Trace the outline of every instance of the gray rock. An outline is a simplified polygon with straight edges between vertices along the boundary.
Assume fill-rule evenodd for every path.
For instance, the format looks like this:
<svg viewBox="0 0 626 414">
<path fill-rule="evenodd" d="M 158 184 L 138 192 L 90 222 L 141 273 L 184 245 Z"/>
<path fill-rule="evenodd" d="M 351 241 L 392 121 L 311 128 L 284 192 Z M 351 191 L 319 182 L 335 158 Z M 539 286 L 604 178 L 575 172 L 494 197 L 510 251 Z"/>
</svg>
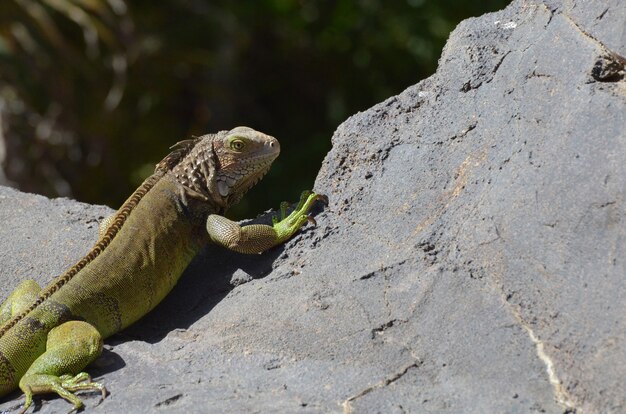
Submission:
<svg viewBox="0 0 626 414">
<path fill-rule="evenodd" d="M 626 375 L 626 285 L 625 281 L 626 85 L 624 74 L 626 11 L 619 0 L 595 2 L 573 1 L 514 2 L 505 10 L 462 22 L 451 35 L 435 75 L 342 124 L 333 137 L 333 148 L 325 160 L 314 188 L 330 197 L 331 204 L 315 217 L 318 222 L 285 245 L 259 256 L 241 256 L 211 247 L 194 261 L 175 290 L 148 317 L 107 342 L 107 350 L 90 370 L 112 393 L 94 412 L 385 412 L 507 413 L 624 412 L 626 405 L 623 380 Z M 0 248 L 4 297 L 17 281 L 31 276 L 45 283 L 82 255 L 96 238 L 96 221 L 111 210 L 64 200 L 51 200 L 2 188 L 0 192 Z M 53 397 L 40 399 L 43 413 L 67 410 L 67 403 Z M 0 409 L 16 406 L 20 401 L 16 392 Z M 84 397 L 90 409 L 98 397 Z M 232 288 L 232 280 L 252 279 Z"/>
<path fill-rule="evenodd" d="M 254 278 L 250 274 L 241 269 L 237 269 L 233 274 L 231 278 L 230 283 L 233 287 L 235 287 L 241 284 L 246 283 L 252 280 Z"/>
</svg>

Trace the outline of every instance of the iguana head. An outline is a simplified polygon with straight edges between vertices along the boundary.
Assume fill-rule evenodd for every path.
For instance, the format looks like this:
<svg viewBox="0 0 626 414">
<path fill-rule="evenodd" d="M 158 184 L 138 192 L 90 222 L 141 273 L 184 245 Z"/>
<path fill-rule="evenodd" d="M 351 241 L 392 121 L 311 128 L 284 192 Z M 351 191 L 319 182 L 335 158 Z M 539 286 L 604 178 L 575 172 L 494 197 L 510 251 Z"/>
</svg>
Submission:
<svg viewBox="0 0 626 414">
<path fill-rule="evenodd" d="M 272 163 L 280 153 L 280 145 L 275 138 L 247 127 L 238 127 L 228 131 L 222 131 L 216 134 L 205 135 L 194 140 L 182 141 L 174 146 L 174 151 L 157 165 L 157 169 L 171 170 L 178 181 L 195 195 L 199 195 L 213 202 L 222 208 L 226 208 L 238 202 L 245 193 L 267 173 Z"/>
<path fill-rule="evenodd" d="M 280 146 L 277 139 L 247 127 L 236 127 L 221 137 L 217 137 L 213 141 L 213 149 L 217 159 L 216 172 L 215 178 L 217 191 L 220 197 L 227 199 L 229 205 L 235 203 L 269 171 L 272 163 L 278 156 L 280 152 Z"/>
</svg>

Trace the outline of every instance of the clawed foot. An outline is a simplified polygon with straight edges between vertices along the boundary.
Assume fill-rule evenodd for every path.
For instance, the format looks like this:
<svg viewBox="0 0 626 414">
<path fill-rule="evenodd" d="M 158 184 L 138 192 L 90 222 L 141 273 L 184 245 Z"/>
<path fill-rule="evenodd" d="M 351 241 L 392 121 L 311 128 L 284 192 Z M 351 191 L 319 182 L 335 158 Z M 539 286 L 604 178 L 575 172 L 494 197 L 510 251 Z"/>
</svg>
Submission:
<svg viewBox="0 0 626 414">
<path fill-rule="evenodd" d="M 70 392 L 83 391 L 81 390 L 96 391 L 100 391 L 101 396 L 96 406 L 100 404 L 107 396 L 107 391 L 104 385 L 96 382 L 93 382 L 89 374 L 85 372 L 82 372 L 73 377 L 67 374 L 59 377 L 62 381 L 61 386 L 66 390 Z M 73 409 L 67 414 L 77 411 L 85 405 L 75 396 L 82 406 L 78 408 L 75 404 Z"/>
<path fill-rule="evenodd" d="M 329 199 L 323 195 L 314 193 L 310 191 L 304 191 L 296 208 L 288 215 L 287 214 L 289 203 L 285 202 L 281 203 L 280 208 L 280 217 L 272 217 L 273 226 L 280 240 L 286 240 L 294 234 L 307 222 L 316 225 L 316 221 L 311 217 L 308 214 L 316 201 L 320 201 L 327 205 Z"/>
<path fill-rule="evenodd" d="M 102 384 L 92 381 L 91 377 L 86 372 L 82 372 L 74 376 L 67 374 L 58 377 L 50 375 L 45 375 L 37 376 L 36 380 L 24 388 L 26 400 L 20 414 L 24 414 L 32 404 L 33 400 L 33 394 L 37 393 L 54 392 L 74 405 L 68 413 L 78 412 L 84 408 L 84 403 L 73 393 L 77 391 L 100 391 L 101 397 L 99 404 L 103 401 L 107 394 L 107 390 Z"/>
</svg>

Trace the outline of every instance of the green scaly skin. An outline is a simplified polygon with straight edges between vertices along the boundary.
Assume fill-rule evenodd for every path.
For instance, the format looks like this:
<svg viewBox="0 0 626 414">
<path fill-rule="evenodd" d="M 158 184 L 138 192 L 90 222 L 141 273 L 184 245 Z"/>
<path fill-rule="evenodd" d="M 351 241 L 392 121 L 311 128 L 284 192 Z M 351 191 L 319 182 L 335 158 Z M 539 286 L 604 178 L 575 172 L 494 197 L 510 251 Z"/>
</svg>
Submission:
<svg viewBox="0 0 626 414">
<path fill-rule="evenodd" d="M 31 280 L 21 283 L 0 307 L 0 397 L 20 387 L 26 397 L 22 413 L 31 405 L 33 394 L 56 393 L 73 404 L 73 410 L 80 410 L 84 404 L 73 392 L 84 390 L 99 391 L 105 398 L 106 390 L 103 385 L 95 382 L 82 370 L 101 354 L 103 339 L 129 326 L 151 310 L 168 294 L 192 259 L 207 243 L 213 242 L 242 253 L 260 253 L 290 238 L 309 220 L 308 213 L 316 200 L 326 200 L 323 196 L 306 191 L 295 210 L 288 216 L 285 202 L 281 206 L 280 220 L 274 218 L 273 226 L 261 225 L 240 226 L 221 215 L 264 175 L 279 152 L 278 140 L 244 126 L 179 143 L 171 154 L 158 164 L 156 170 L 125 203 L 116 214 L 103 222 L 100 239 L 89 253 L 74 266 L 43 289 Z"/>
</svg>

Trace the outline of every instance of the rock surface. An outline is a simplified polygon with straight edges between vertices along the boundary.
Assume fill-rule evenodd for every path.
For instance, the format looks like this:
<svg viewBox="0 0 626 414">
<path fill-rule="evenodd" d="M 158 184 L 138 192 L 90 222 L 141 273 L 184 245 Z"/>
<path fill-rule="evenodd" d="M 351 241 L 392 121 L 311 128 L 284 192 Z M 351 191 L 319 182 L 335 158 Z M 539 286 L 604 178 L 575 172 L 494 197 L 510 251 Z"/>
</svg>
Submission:
<svg viewBox="0 0 626 414">
<path fill-rule="evenodd" d="M 106 384 L 112 394 L 96 408 L 97 397 L 84 397 L 89 410 L 105 413 L 132 412 L 326 412 L 617 413 L 626 410 L 626 280 L 625 276 L 626 88 L 623 57 L 626 53 L 626 11 L 620 1 L 590 2 L 573 0 L 536 2 L 515 1 L 503 11 L 464 21 L 451 35 L 435 75 L 342 124 L 333 137 L 333 148 L 324 162 L 314 188 L 330 197 L 330 206 L 317 215 L 318 227 L 309 228 L 284 246 L 260 256 L 241 256 L 210 247 L 192 264 L 174 291 L 144 320 L 108 341 L 105 352 L 89 371 Z M 4 298 L 18 281 L 30 277 L 44 283 L 77 260 L 96 239 L 97 222 L 112 210 L 61 199 L 51 200 L 0 187 L 0 292 Z M 67 402 L 49 397 L 38 399 L 42 413 L 68 410 Z M 5 399 L 0 410 L 17 406 L 24 400 L 16 393 Z"/>
</svg>

